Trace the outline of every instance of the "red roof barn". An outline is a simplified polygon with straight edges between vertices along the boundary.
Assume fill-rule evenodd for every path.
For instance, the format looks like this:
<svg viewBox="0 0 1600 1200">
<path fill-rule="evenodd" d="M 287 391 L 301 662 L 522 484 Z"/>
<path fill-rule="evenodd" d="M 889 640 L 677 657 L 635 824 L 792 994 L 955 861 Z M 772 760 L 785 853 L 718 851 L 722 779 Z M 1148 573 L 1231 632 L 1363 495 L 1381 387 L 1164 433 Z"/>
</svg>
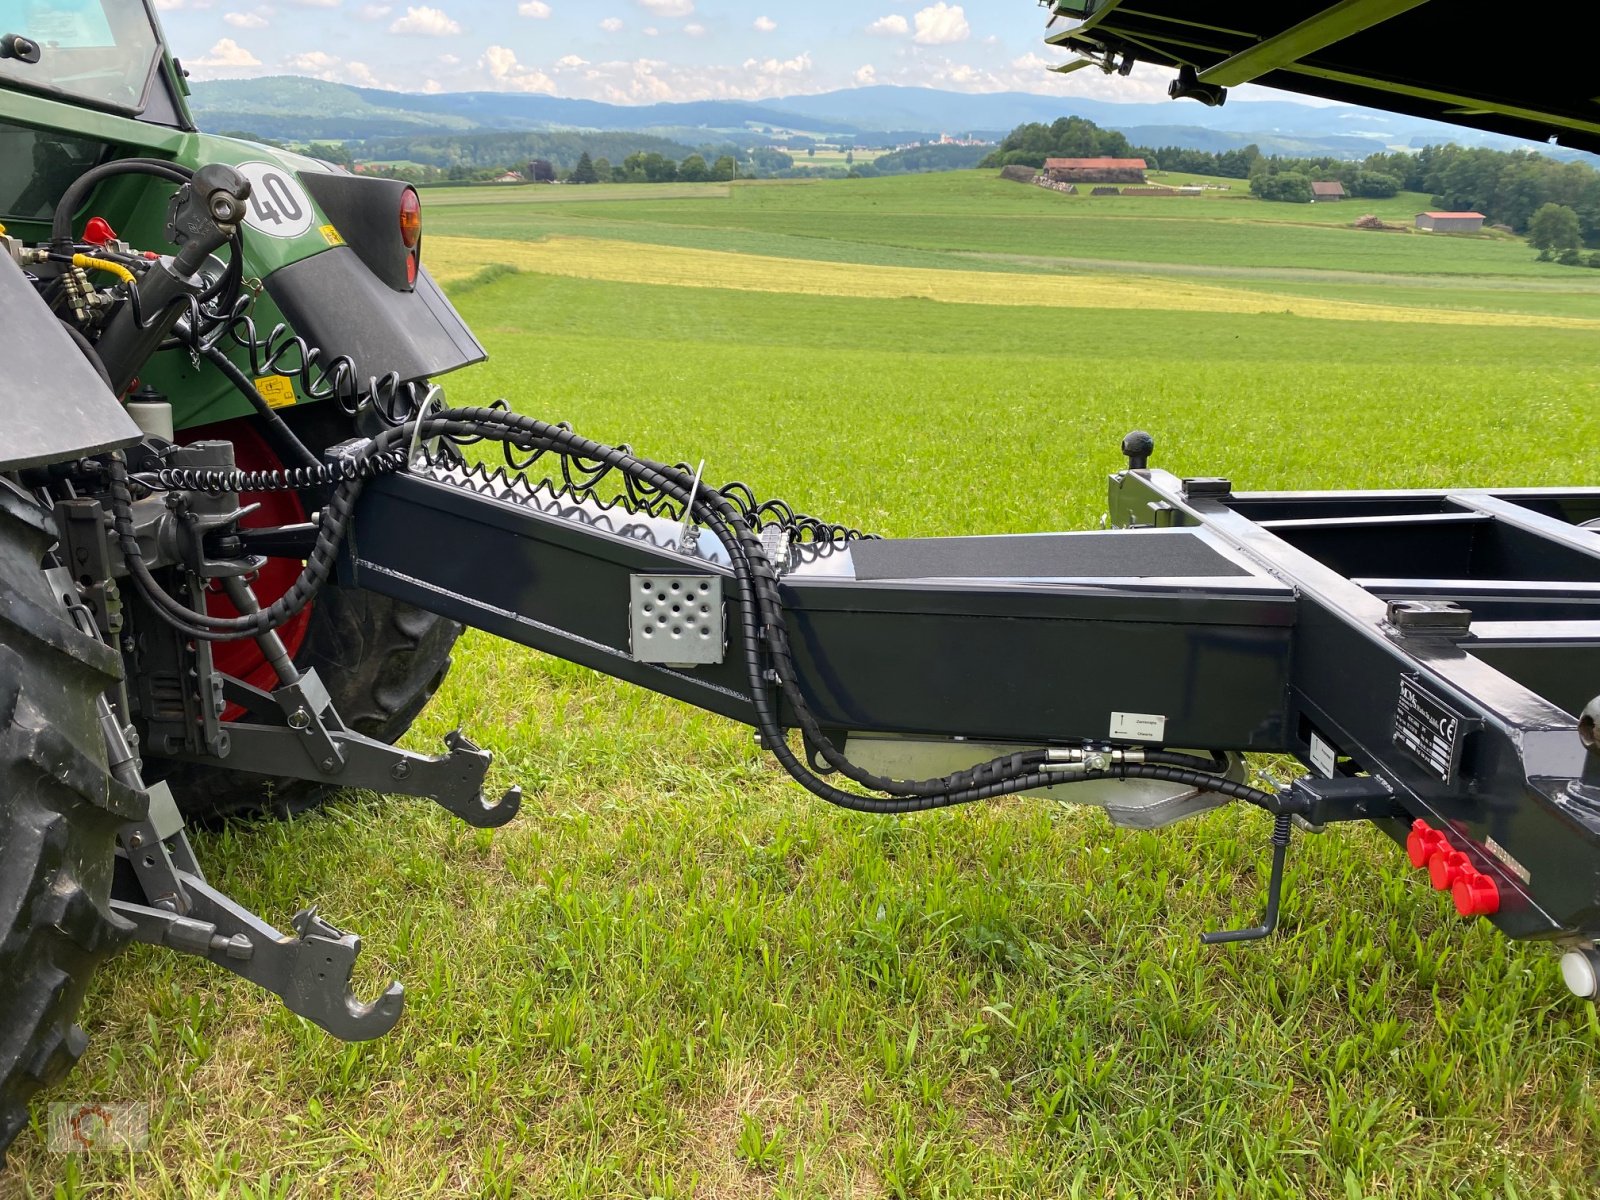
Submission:
<svg viewBox="0 0 1600 1200">
<path fill-rule="evenodd" d="M 1096 157 L 1092 158 L 1049 158 L 1045 164 L 1045 171 L 1052 181 L 1067 183 L 1121 183 L 1142 184 L 1146 182 L 1147 162 L 1141 158 Z"/>
</svg>

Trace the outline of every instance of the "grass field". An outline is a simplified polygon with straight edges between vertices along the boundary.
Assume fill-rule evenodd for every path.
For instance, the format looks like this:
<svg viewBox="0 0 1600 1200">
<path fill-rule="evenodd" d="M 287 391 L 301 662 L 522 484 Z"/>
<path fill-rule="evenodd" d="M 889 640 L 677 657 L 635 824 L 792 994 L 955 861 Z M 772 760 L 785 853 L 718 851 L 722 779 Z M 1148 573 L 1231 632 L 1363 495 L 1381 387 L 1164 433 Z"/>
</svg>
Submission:
<svg viewBox="0 0 1600 1200">
<path fill-rule="evenodd" d="M 438 233 L 522 239 L 559 233 L 716 249 L 882 263 L 912 251 L 924 257 L 907 265 L 928 265 L 928 259 L 1020 257 L 1026 269 L 1055 269 L 1027 261 L 1061 259 L 1069 262 L 1371 273 L 1385 277 L 1435 275 L 1558 280 L 1578 293 L 1600 294 L 1600 273 L 1541 263 L 1516 239 L 1357 231 L 1347 226 L 1366 211 L 1406 224 L 1432 200 L 1410 193 L 1389 201 L 1312 205 L 1268 204 L 1239 191 L 1193 198 L 1067 197 L 1044 189 L 1001 181 L 989 172 L 954 173 L 872 180 L 765 182 L 734 187 L 728 196 L 691 202 L 657 197 L 652 186 L 610 189 L 616 198 L 569 214 L 559 205 L 530 214 L 474 202 L 495 189 L 455 189 L 446 210 L 430 211 L 429 230 Z"/>
<path fill-rule="evenodd" d="M 796 167 L 822 169 L 875 162 L 879 158 L 890 152 L 876 149 L 833 150 L 817 149 L 813 155 L 802 152 L 793 153 Z"/>
<path fill-rule="evenodd" d="M 422 189 L 428 212 L 455 207 L 476 207 L 495 204 L 575 204 L 640 199 L 647 193 L 653 201 L 727 199 L 731 188 L 725 183 L 679 183 L 648 185 L 619 185 L 605 184 L 585 186 L 516 184 L 461 187 L 434 187 Z"/>
<path fill-rule="evenodd" d="M 395 975 L 408 984 L 407 1017 L 388 1039 L 342 1047 L 234 978 L 140 948 L 113 964 L 93 990 L 84 1067 L 51 1097 L 149 1102 L 152 1151 L 123 1160 L 62 1161 L 25 1133 L 0 1191 L 77 1196 L 1037 1197 L 1591 1197 L 1600 1192 L 1600 1017 L 1565 994 L 1550 954 L 1460 920 L 1386 842 L 1357 828 L 1295 842 L 1281 937 L 1255 947 L 1202 951 L 1196 933 L 1257 917 L 1269 831 L 1260 816 L 1232 809 L 1157 835 L 1113 831 L 1101 815 L 1030 798 L 899 821 L 825 810 L 785 780 L 739 728 L 547 658 L 469 633 L 450 679 L 408 742 L 429 749 L 458 724 L 497 752 L 494 782 L 525 784 L 524 816 L 496 835 L 467 831 L 424 803 L 356 796 L 295 824 L 234 829 L 199 841 L 211 877 L 279 923 L 305 902 L 366 935 L 365 984 Z M 1152 428 L 1160 465 L 1253 488 L 1593 483 L 1600 471 L 1599 303 L 1591 273 L 1537 264 L 1523 243 L 1362 234 L 1248 200 L 1149 202 L 1207 206 L 1194 217 L 1105 209 L 973 175 L 736 188 L 727 197 L 514 204 L 486 191 L 430 204 L 428 252 L 493 357 L 450 385 L 457 402 L 514 397 L 517 407 L 669 460 L 687 458 L 821 515 L 892 535 L 1041 531 L 1093 525 L 1123 432 Z M 1038 264 L 1059 248 L 1095 261 L 1069 270 Z"/>
</svg>

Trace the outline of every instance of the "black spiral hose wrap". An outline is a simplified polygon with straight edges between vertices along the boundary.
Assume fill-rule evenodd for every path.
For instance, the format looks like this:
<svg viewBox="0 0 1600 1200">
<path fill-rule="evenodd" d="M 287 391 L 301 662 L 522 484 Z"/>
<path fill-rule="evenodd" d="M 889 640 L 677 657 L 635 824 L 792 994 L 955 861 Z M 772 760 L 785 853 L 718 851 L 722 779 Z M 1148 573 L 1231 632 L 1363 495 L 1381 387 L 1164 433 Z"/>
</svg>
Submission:
<svg viewBox="0 0 1600 1200">
<path fill-rule="evenodd" d="M 111 488 L 115 528 L 139 589 L 181 632 L 203 641 L 239 640 L 279 627 L 303 610 L 330 577 L 356 502 L 371 475 L 395 466 L 395 454 L 415 439 L 497 440 L 527 452 L 551 453 L 616 470 L 672 498 L 716 536 L 730 556 L 751 699 L 763 742 L 793 779 L 827 803 L 867 814 L 900 814 L 949 807 L 1087 779 L 1154 779 L 1223 794 L 1275 811 L 1272 795 L 1186 764 L 1211 765 L 1194 758 L 1160 755 L 1165 761 L 1109 764 L 1104 770 L 1069 773 L 1047 769 L 1048 751 L 1021 752 L 934 780 L 904 781 L 875 775 L 851 763 L 826 736 L 799 688 L 777 576 L 758 538 L 734 502 L 720 492 L 695 488 L 692 474 L 582 437 L 569 429 L 498 408 L 444 410 L 382 433 L 355 453 L 353 475 L 340 481 L 322 514 L 317 541 L 303 573 L 285 595 L 256 614 L 224 619 L 193 611 L 166 593 L 144 564 L 134 531 L 130 482 L 124 462 L 112 459 Z M 830 785 L 791 750 L 774 693 L 787 703 L 807 744 L 839 775 L 886 796 L 866 796 Z"/>
</svg>

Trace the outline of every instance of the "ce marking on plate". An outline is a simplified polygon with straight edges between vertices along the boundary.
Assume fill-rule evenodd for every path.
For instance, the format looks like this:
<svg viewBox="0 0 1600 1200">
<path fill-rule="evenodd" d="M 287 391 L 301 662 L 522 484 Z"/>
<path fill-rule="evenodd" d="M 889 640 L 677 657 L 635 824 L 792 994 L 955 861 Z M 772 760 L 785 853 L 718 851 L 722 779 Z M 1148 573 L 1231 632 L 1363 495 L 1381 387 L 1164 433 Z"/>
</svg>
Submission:
<svg viewBox="0 0 1600 1200">
<path fill-rule="evenodd" d="M 273 237 L 288 239 L 299 237 L 310 230 L 315 220 L 314 208 L 307 193 L 291 173 L 278 166 L 262 162 L 248 162 L 235 168 L 251 182 L 251 194 L 246 207 L 245 223 L 250 228 Z"/>
</svg>

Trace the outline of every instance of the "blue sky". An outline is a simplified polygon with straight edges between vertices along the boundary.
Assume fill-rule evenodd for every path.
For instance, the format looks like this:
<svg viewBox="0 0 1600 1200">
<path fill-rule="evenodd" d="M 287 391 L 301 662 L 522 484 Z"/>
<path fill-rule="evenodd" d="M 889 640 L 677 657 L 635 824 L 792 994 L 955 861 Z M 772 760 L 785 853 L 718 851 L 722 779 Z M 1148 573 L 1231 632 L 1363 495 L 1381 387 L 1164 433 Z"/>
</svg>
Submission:
<svg viewBox="0 0 1600 1200">
<path fill-rule="evenodd" d="M 1167 75 L 1143 68 L 1130 79 L 1110 79 L 1092 68 L 1062 77 L 1045 69 L 1069 56 L 1043 44 L 1046 13 L 1030 0 L 987 0 L 959 5 L 942 0 L 816 0 L 798 5 L 724 3 L 717 0 L 340 0 L 156 0 L 170 39 L 195 79 L 294 74 L 407 91 L 530 91 L 628 104 L 705 99 L 759 99 L 874 84 L 900 84 L 986 92 L 1010 90 L 1130 101 L 1163 98 Z"/>
</svg>

